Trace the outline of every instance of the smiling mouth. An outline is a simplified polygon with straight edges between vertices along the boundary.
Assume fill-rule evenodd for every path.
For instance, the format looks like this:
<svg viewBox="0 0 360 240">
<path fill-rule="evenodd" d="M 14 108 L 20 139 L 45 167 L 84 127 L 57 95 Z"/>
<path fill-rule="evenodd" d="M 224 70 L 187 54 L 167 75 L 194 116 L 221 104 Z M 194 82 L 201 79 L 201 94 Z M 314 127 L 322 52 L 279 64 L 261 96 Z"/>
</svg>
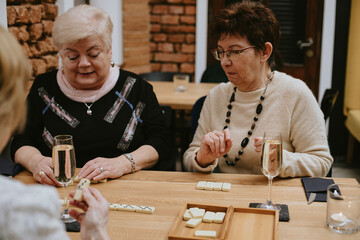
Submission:
<svg viewBox="0 0 360 240">
<path fill-rule="evenodd" d="M 86 73 L 78 73 L 81 75 L 89 75 L 95 73 L 93 72 L 90 72 Z"/>
</svg>

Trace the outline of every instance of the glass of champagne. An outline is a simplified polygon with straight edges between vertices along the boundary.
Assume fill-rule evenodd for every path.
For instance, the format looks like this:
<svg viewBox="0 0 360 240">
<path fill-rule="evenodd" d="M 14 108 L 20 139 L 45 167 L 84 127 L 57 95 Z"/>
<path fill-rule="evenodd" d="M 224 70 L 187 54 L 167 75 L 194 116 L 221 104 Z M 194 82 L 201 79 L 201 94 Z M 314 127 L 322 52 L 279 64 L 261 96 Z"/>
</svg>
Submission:
<svg viewBox="0 0 360 240">
<path fill-rule="evenodd" d="M 258 205 L 257 208 L 280 210 L 280 206 L 277 205 L 271 202 L 271 194 L 272 182 L 273 178 L 279 175 L 281 169 L 282 163 L 282 143 L 281 134 L 277 132 L 265 131 L 262 145 L 261 160 L 261 168 L 262 172 L 268 179 L 268 188 L 267 201 L 264 203 Z"/>
<path fill-rule="evenodd" d="M 75 154 L 74 150 L 73 141 L 73 137 L 70 135 L 58 135 L 54 137 L 52 153 L 52 157 L 53 171 L 55 179 L 63 186 L 64 192 L 64 196 L 65 206 L 61 218 L 63 222 L 68 223 L 77 221 L 69 215 L 68 210 L 67 192 L 66 189 L 67 185 L 71 182 L 75 174 L 76 164 Z"/>
</svg>

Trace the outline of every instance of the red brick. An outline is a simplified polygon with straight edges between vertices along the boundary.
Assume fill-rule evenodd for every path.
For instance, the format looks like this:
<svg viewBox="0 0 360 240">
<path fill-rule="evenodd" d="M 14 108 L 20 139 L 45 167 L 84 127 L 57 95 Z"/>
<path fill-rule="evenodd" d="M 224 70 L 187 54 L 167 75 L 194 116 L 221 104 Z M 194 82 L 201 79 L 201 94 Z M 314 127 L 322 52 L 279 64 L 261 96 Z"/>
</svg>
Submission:
<svg viewBox="0 0 360 240">
<path fill-rule="evenodd" d="M 29 31 L 28 33 L 27 26 L 25 25 L 23 25 L 19 27 L 18 40 L 24 41 L 28 41 L 29 39 Z"/>
<path fill-rule="evenodd" d="M 155 61 L 162 62 L 177 62 L 179 63 L 186 62 L 187 58 L 187 56 L 182 54 L 170 53 L 155 53 Z"/>
<path fill-rule="evenodd" d="M 11 26 L 15 24 L 16 20 L 17 13 L 16 12 L 15 8 L 12 6 L 7 6 L 7 17 L 8 25 Z"/>
<path fill-rule="evenodd" d="M 166 24 L 179 24 L 179 16 L 177 15 L 162 15 L 161 18 L 161 23 Z"/>
<path fill-rule="evenodd" d="M 162 27 L 163 32 L 168 33 L 177 33 L 181 32 L 181 29 L 179 25 L 166 25 Z"/>
<path fill-rule="evenodd" d="M 178 68 L 177 64 L 167 63 L 163 63 L 165 64 L 161 64 L 161 71 L 166 72 L 178 72 Z"/>
<path fill-rule="evenodd" d="M 43 26 L 43 30 L 45 34 L 51 35 L 52 34 L 52 30 L 54 22 L 49 20 L 43 20 L 42 22 Z"/>
<path fill-rule="evenodd" d="M 187 34 L 186 37 L 186 43 L 195 43 L 196 39 L 196 38 L 194 34 Z"/>
<path fill-rule="evenodd" d="M 48 37 L 43 40 L 37 42 L 38 48 L 39 49 L 41 49 L 41 54 L 49 53 L 53 52 L 57 52 L 58 51 L 56 47 L 54 46 L 51 38 Z"/>
<path fill-rule="evenodd" d="M 43 59 L 46 65 L 46 69 L 48 72 L 48 70 L 57 68 L 59 64 L 59 59 L 57 55 L 44 55 L 46 56 L 42 56 L 41 59 Z"/>
<path fill-rule="evenodd" d="M 162 33 L 158 34 L 152 34 L 152 40 L 155 42 L 165 42 L 167 39 L 167 35 L 165 34 Z"/>
<path fill-rule="evenodd" d="M 46 72 L 46 64 L 44 60 L 38 59 L 31 59 L 32 64 L 33 68 L 33 75 L 37 76 L 38 75 Z"/>
<path fill-rule="evenodd" d="M 172 14 L 177 14 L 179 15 L 184 14 L 184 7 L 182 6 L 176 5 L 172 5 L 174 6 L 169 6 L 169 13 Z"/>
<path fill-rule="evenodd" d="M 41 5 L 31 5 L 29 9 L 29 21 L 32 23 L 40 23 L 41 20 L 43 15 L 43 10 L 45 8 Z"/>
<path fill-rule="evenodd" d="M 161 65 L 160 63 L 151 63 L 151 71 L 160 71 Z"/>
<path fill-rule="evenodd" d="M 57 5 L 53 4 L 44 4 L 45 18 L 47 20 L 55 20 L 56 16 L 57 18 L 58 13 L 58 9 Z"/>
<path fill-rule="evenodd" d="M 36 40 L 41 38 L 43 33 L 43 25 L 40 23 L 36 23 L 31 25 L 29 31 L 30 29 L 30 36 L 31 40 Z"/>
<path fill-rule="evenodd" d="M 23 23 L 25 24 L 29 22 L 29 12 L 25 6 L 14 6 L 15 9 L 17 14 L 16 19 L 16 23 Z"/>
<path fill-rule="evenodd" d="M 8 31 L 12 33 L 16 38 L 17 40 L 19 35 L 19 31 L 20 31 L 18 27 L 8 27 Z"/>
<path fill-rule="evenodd" d="M 153 23 L 161 23 L 161 15 L 151 15 L 150 18 L 150 22 Z"/>
<path fill-rule="evenodd" d="M 188 63 L 182 63 L 180 67 L 180 72 L 190 73 L 194 73 L 194 64 Z"/>
<path fill-rule="evenodd" d="M 156 14 L 167 14 L 168 12 L 168 6 L 166 5 L 153 5 L 151 11 L 151 13 Z"/>
<path fill-rule="evenodd" d="M 195 61 L 195 55 L 193 54 L 188 54 L 187 57 L 187 62 L 194 63 Z"/>
<path fill-rule="evenodd" d="M 182 44 L 182 52 L 185 53 L 195 53 L 195 45 L 193 44 Z"/>
<path fill-rule="evenodd" d="M 151 24 L 150 28 L 150 32 L 152 33 L 156 32 L 160 32 L 161 30 L 161 25 L 159 24 Z"/>
<path fill-rule="evenodd" d="M 176 43 L 180 43 L 184 42 L 185 38 L 185 35 L 183 34 L 172 34 L 174 35 L 169 35 L 168 37 L 168 41 L 171 42 Z"/>
<path fill-rule="evenodd" d="M 195 16 L 181 16 L 180 18 L 180 22 L 182 23 L 189 24 L 195 24 L 196 20 Z"/>
<path fill-rule="evenodd" d="M 196 0 L 184 0 L 182 1 L 186 4 L 196 4 Z"/>
<path fill-rule="evenodd" d="M 196 15 L 196 6 L 185 6 L 185 14 L 188 15 Z"/>
<path fill-rule="evenodd" d="M 169 43 L 159 43 L 157 49 L 160 52 L 174 52 L 174 48 L 173 44 Z"/>
<path fill-rule="evenodd" d="M 193 25 L 182 25 L 180 26 L 180 30 L 181 32 L 190 33 L 195 33 L 196 31 L 196 27 Z"/>
<path fill-rule="evenodd" d="M 150 51 L 153 52 L 157 50 L 157 44 L 152 42 L 150 42 Z"/>
<path fill-rule="evenodd" d="M 23 45 L 21 45 L 27 57 L 28 55 L 29 59 L 31 56 L 32 58 L 32 56 L 29 46 L 25 41 L 24 43 L 21 44 Z"/>
</svg>

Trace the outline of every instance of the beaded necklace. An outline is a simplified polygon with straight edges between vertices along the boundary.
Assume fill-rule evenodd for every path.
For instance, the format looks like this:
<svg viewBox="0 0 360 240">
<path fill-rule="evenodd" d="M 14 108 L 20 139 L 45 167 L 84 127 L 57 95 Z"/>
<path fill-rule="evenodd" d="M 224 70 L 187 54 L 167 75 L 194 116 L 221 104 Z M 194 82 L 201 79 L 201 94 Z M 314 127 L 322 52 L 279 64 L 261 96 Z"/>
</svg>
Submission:
<svg viewBox="0 0 360 240">
<path fill-rule="evenodd" d="M 228 158 L 227 160 L 228 154 L 222 155 L 225 159 L 226 164 L 229 166 L 235 166 L 236 163 L 240 160 L 240 156 L 243 154 L 244 148 L 248 145 L 249 141 L 249 137 L 251 136 L 256 125 L 255 123 L 258 121 L 258 117 L 262 110 L 263 109 L 262 102 L 265 98 L 265 94 L 267 90 L 269 82 L 270 82 L 273 77 L 273 72 L 268 76 L 266 85 L 263 93 L 260 97 L 260 102 L 257 106 L 256 110 L 256 114 L 254 118 L 253 117 L 253 122 L 247 135 L 241 142 L 240 147 L 241 145 L 241 148 L 238 152 L 238 154 L 234 162 L 231 162 Z M 237 87 L 234 87 L 233 92 L 229 100 L 229 102 L 228 107 L 227 105 L 228 110 L 226 114 L 225 125 L 223 129 L 229 128 L 231 113 L 232 108 L 232 104 L 235 100 L 235 94 L 237 90 Z"/>
</svg>

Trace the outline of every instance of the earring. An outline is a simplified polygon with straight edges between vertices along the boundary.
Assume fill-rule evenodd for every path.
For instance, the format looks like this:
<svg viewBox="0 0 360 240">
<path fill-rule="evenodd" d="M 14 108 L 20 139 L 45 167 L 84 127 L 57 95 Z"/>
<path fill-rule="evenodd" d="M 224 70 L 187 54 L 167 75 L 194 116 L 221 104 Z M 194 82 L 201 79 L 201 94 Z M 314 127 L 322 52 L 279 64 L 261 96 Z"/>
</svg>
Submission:
<svg viewBox="0 0 360 240">
<path fill-rule="evenodd" d="M 112 59 L 111 61 L 110 64 L 111 62 L 111 67 L 114 67 L 115 65 L 115 64 Z"/>
</svg>

